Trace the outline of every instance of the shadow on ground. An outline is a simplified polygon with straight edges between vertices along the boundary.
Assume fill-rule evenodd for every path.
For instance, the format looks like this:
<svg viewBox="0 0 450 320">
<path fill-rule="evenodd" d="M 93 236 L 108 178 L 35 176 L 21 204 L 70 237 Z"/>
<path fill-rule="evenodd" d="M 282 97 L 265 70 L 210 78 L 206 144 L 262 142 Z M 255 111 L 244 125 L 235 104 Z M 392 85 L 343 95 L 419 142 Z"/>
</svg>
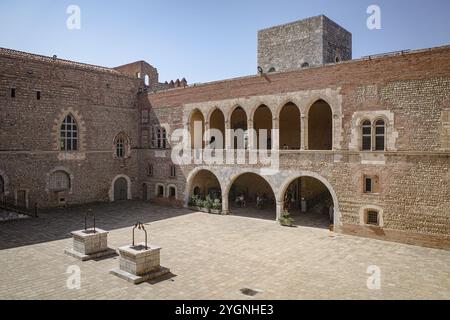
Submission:
<svg viewBox="0 0 450 320">
<path fill-rule="evenodd" d="M 324 229 L 328 229 L 330 225 L 329 216 L 326 214 L 324 214 L 313 212 L 302 213 L 297 211 L 290 213 L 294 220 L 294 225 L 298 227 L 308 227 Z M 232 215 L 250 218 L 260 219 L 274 221 L 276 220 L 276 209 L 268 207 L 263 209 L 258 209 L 254 206 L 249 206 L 244 208 L 232 206 L 230 210 Z"/>
<path fill-rule="evenodd" d="M 192 213 L 192 211 L 184 209 L 157 210 L 164 213 L 156 213 L 155 205 L 149 203 L 136 201 L 126 201 L 122 202 L 92 204 L 62 209 L 40 210 L 38 218 L 10 221 L 0 223 L 0 250 L 30 245 L 69 238 L 71 237 L 70 232 L 84 229 L 85 215 L 88 209 L 92 209 L 95 213 L 97 227 L 109 231 L 133 226 L 138 221 L 145 223 L 149 223 L 161 220 L 168 219 Z M 89 227 L 92 227 L 92 221 L 88 220 Z"/>
</svg>

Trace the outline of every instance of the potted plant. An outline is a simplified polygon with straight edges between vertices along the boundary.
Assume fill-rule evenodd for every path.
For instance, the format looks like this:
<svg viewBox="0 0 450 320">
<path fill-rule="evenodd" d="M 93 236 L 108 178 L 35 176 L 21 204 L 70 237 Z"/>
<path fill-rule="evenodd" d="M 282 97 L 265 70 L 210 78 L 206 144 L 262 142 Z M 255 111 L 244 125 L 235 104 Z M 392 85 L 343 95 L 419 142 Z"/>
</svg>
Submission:
<svg viewBox="0 0 450 320">
<path fill-rule="evenodd" d="M 221 214 L 222 208 L 221 200 L 219 199 L 215 199 L 212 203 L 212 205 L 210 211 L 211 213 L 216 214 Z"/>
<path fill-rule="evenodd" d="M 201 209 L 200 211 L 204 212 L 209 213 L 211 208 L 212 208 L 212 201 L 210 197 L 209 196 L 204 200 L 202 202 Z"/>
<path fill-rule="evenodd" d="M 201 199 L 196 195 L 192 196 L 189 199 L 188 205 L 190 209 L 196 211 L 200 211 L 201 209 Z"/>
<path fill-rule="evenodd" d="M 282 215 L 279 221 L 282 226 L 292 227 L 294 222 L 294 220 L 288 211 L 285 211 Z"/>
</svg>

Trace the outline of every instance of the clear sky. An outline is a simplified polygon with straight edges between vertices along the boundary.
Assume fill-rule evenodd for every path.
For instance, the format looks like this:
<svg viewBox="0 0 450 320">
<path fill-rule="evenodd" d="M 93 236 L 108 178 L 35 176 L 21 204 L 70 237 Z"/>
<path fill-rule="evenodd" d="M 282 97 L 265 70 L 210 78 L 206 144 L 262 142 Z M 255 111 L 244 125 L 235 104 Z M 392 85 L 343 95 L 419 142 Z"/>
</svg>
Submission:
<svg viewBox="0 0 450 320">
<path fill-rule="evenodd" d="M 257 30 L 317 15 L 324 14 L 353 33 L 353 58 L 374 54 L 399 50 L 424 48 L 450 44 L 450 0 L 272 0 L 146 0 L 110 1 L 98 0 L 0 0 L 0 46 L 50 56 L 55 54 L 61 58 L 110 67 L 116 66 L 139 60 L 144 60 L 157 67 L 162 81 L 185 77 L 189 83 L 204 82 L 256 74 L 257 60 Z M 66 27 L 67 7 L 73 4 L 81 8 L 81 30 L 70 30 Z M 366 9 L 373 3 L 381 8 L 381 30 L 369 30 L 366 23 L 368 16 Z"/>
</svg>

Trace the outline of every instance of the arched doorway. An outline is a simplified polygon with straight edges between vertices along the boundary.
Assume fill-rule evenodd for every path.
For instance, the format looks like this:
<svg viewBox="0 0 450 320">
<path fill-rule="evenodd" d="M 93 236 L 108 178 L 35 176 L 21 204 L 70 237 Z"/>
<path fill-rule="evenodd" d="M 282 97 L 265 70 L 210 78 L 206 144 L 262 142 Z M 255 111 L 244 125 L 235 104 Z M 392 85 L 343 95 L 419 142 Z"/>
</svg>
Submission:
<svg viewBox="0 0 450 320">
<path fill-rule="evenodd" d="M 261 176 L 255 173 L 245 173 L 238 176 L 236 179 L 232 180 L 232 184 L 229 186 L 228 195 L 228 200 L 230 211 L 233 215 L 235 215 L 258 218 L 272 220 L 276 220 L 276 206 L 275 195 L 269 183 Z"/>
<path fill-rule="evenodd" d="M 301 114 L 299 108 L 293 103 L 290 102 L 284 105 L 280 113 L 279 119 L 280 135 L 280 149 L 289 150 L 300 150 L 301 146 Z"/>
<path fill-rule="evenodd" d="M 217 213 L 221 213 L 223 208 L 222 205 L 222 191 L 220 183 L 215 174 L 208 170 L 204 169 L 193 170 L 188 178 L 188 182 L 186 188 L 186 193 L 188 196 L 184 205 L 191 207 L 199 207 L 203 212 L 203 209 L 213 210 Z"/>
<path fill-rule="evenodd" d="M 219 109 L 215 109 L 211 115 L 209 123 L 209 129 L 211 130 L 210 134 L 209 141 L 213 149 L 225 149 L 225 118 L 223 112 Z M 220 131 L 221 136 L 218 136 Z"/>
<path fill-rule="evenodd" d="M 326 185 L 318 179 L 310 176 L 303 176 L 292 180 L 282 195 L 282 200 L 284 204 L 283 211 L 288 211 L 294 219 L 296 225 L 320 228 L 329 228 L 329 226 L 333 224 L 334 218 L 334 206 L 335 206 L 332 194 Z"/>
<path fill-rule="evenodd" d="M 190 183 L 188 180 L 188 192 L 190 197 L 196 197 L 202 200 L 206 200 L 208 198 L 212 200 L 219 199 L 221 202 L 222 198 L 222 193 L 220 183 L 218 179 L 215 174 L 210 171 L 205 169 L 201 169 L 192 177 Z"/>
<path fill-rule="evenodd" d="M 308 115 L 308 150 L 332 150 L 332 126 L 333 128 L 332 119 L 332 110 L 330 106 L 326 101 L 322 100 L 318 100 L 310 107 Z"/>
<path fill-rule="evenodd" d="M 192 113 L 190 119 L 190 126 L 191 146 L 192 149 L 203 149 L 205 146 L 204 140 L 205 126 L 205 120 L 203 115 L 201 111 L 197 109 L 195 109 Z"/>
<path fill-rule="evenodd" d="M 123 177 L 119 177 L 114 183 L 114 201 L 120 201 L 127 200 L 128 198 L 128 184 L 127 180 Z"/>
<path fill-rule="evenodd" d="M 255 149 L 271 150 L 272 146 L 272 114 L 270 109 L 266 105 L 262 105 L 257 108 L 254 114 L 253 119 L 253 126 L 256 133 Z"/>
<path fill-rule="evenodd" d="M 234 110 L 231 116 L 230 121 L 230 129 L 233 130 L 232 141 L 231 147 L 236 150 L 243 149 L 247 149 L 248 145 L 248 131 L 247 116 L 245 110 L 241 107 L 237 106 Z"/>
</svg>

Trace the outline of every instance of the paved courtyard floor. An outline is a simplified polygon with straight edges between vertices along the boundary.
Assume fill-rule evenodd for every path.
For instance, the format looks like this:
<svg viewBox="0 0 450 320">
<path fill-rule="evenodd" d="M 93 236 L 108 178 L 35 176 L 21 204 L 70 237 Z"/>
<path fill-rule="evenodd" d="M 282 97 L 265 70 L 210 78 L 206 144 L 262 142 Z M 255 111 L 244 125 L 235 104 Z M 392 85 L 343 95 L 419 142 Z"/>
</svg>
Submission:
<svg viewBox="0 0 450 320">
<path fill-rule="evenodd" d="M 85 207 L 49 211 L 40 214 L 40 218 L 0 223 L 0 299 L 7 299 L 432 299 L 450 299 L 450 252 L 330 233 L 327 229 L 307 227 L 288 228 L 279 226 L 275 221 L 238 216 L 222 216 L 154 206 L 139 201 L 89 206 L 96 212 L 98 228 L 110 230 L 109 243 L 113 248 L 131 243 L 131 226 L 138 220 L 148 224 L 150 243 L 162 246 L 161 260 L 162 265 L 171 269 L 172 275 L 156 282 L 133 285 L 110 274 L 109 270 L 118 266 L 118 257 L 82 263 L 62 253 L 65 248 L 70 248 L 72 243 L 69 232 L 83 228 Z M 74 265 L 81 268 L 81 288 L 70 290 L 66 284 L 68 277 L 67 268 Z M 374 265 L 379 267 L 381 272 L 381 286 L 379 290 L 367 289 L 367 279 L 371 276 L 367 272 L 367 268 Z M 252 297 L 240 293 L 244 287 L 259 292 Z"/>
</svg>

